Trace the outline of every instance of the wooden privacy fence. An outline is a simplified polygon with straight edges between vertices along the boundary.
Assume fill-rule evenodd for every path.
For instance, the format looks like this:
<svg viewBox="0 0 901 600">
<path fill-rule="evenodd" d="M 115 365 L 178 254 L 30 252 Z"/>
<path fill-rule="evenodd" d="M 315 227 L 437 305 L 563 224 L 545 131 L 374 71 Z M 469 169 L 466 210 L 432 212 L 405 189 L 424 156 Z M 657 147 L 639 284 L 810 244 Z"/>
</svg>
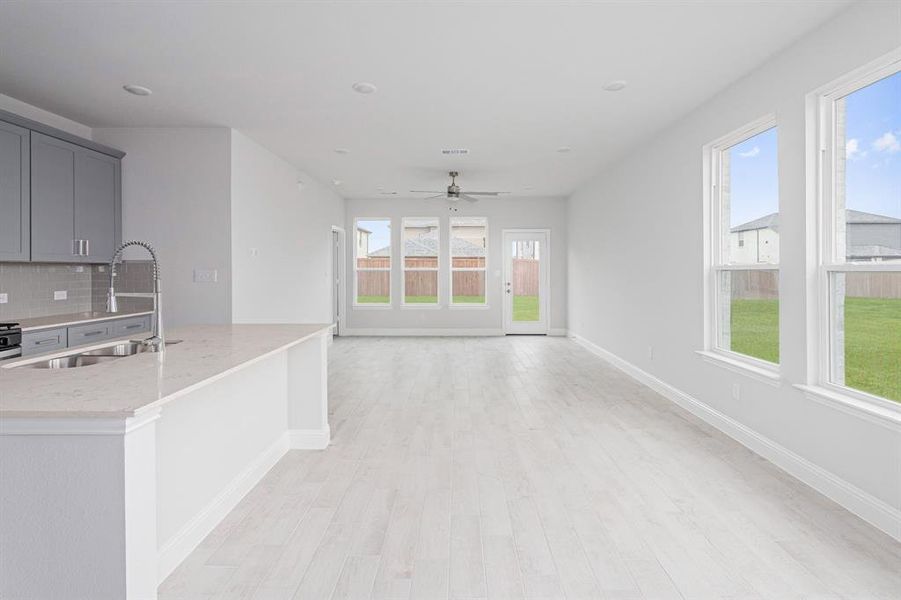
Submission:
<svg viewBox="0 0 901 600">
<path fill-rule="evenodd" d="M 892 299 L 901 299 L 901 274 L 886 272 L 855 272 L 845 274 L 845 297 L 856 297 Z M 778 271 L 731 271 L 732 299 L 778 299 Z"/>
<path fill-rule="evenodd" d="M 514 280 L 513 291 L 517 296 L 536 296 L 539 292 L 539 261 L 534 259 L 513 259 Z M 438 292 L 438 282 L 439 276 L 437 271 L 415 271 L 405 270 L 404 275 L 404 294 L 412 296 L 435 296 Z M 484 270 L 472 271 L 464 271 L 454 270 L 452 277 L 452 293 L 456 296 L 483 296 L 485 292 L 485 274 Z M 390 278 L 389 271 L 357 271 L 357 291 L 360 296 L 389 296 Z M 388 257 L 357 258 L 359 268 L 387 268 L 391 265 Z M 434 268 L 438 261 L 432 257 L 411 257 L 405 259 L 406 266 L 411 269 L 422 268 Z M 486 266 L 484 257 L 454 258 L 453 263 L 454 268 L 478 268 Z"/>
<path fill-rule="evenodd" d="M 539 283 L 540 267 L 539 260 L 535 259 L 527 259 L 513 258 L 513 294 L 516 296 L 537 296 L 539 293 Z"/>
</svg>

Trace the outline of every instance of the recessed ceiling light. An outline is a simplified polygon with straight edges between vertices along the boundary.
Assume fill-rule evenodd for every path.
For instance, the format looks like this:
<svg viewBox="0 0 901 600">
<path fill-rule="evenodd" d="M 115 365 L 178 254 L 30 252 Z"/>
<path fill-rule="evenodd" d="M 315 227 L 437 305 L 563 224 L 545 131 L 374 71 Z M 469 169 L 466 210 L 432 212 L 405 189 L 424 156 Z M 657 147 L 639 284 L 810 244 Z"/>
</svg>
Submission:
<svg viewBox="0 0 901 600">
<path fill-rule="evenodd" d="M 352 89 L 357 92 L 363 94 L 371 94 L 376 92 L 377 88 L 374 84 L 367 82 L 357 82 L 352 85 Z"/>
<path fill-rule="evenodd" d="M 613 80 L 606 82 L 603 86 L 603 90 L 610 92 L 614 92 L 623 90 L 627 85 L 627 82 L 624 80 Z"/>
<path fill-rule="evenodd" d="M 522 189 L 527 190 L 533 190 L 534 188 L 535 187 L 531 185 L 527 185 Z"/>
<path fill-rule="evenodd" d="M 349 150 L 345 148 L 338 148 L 334 149 L 335 154 L 344 155 L 349 154 Z"/>
<path fill-rule="evenodd" d="M 127 92 L 139 96 L 148 96 L 152 94 L 152 90 L 144 86 L 137 85 L 133 84 L 127 84 L 122 87 Z"/>
<path fill-rule="evenodd" d="M 449 148 L 447 149 L 442 149 L 441 152 L 444 155 L 468 155 L 470 151 L 465 148 Z"/>
<path fill-rule="evenodd" d="M 380 191 L 379 193 L 382 195 L 396 195 L 399 193 L 396 191 Z"/>
<path fill-rule="evenodd" d="M 338 186 L 342 184 L 342 180 L 338 179 L 333 179 L 332 181 L 333 185 Z"/>
<path fill-rule="evenodd" d="M 557 149 L 558 154 L 559 153 L 568 153 L 572 151 L 572 148 L 568 146 L 562 146 Z"/>
</svg>

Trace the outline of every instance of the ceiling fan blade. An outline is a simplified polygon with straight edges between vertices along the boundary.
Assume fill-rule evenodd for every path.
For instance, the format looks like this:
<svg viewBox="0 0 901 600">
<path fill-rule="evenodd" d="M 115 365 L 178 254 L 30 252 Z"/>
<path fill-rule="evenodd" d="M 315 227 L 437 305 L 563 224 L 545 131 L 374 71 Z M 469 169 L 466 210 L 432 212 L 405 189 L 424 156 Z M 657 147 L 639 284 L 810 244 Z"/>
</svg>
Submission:
<svg viewBox="0 0 901 600">
<path fill-rule="evenodd" d="M 441 193 L 436 195 L 425 197 L 427 198 L 423 198 L 427 200 L 429 199 L 442 198 L 446 197 L 446 193 Z"/>
<path fill-rule="evenodd" d="M 410 190 L 410 193 L 427 193 L 438 194 L 442 194 L 446 193 L 445 191 L 431 190 Z"/>
<path fill-rule="evenodd" d="M 474 197 L 467 194 L 461 194 L 460 197 L 470 202 L 478 202 L 479 198 Z"/>
<path fill-rule="evenodd" d="M 496 196 L 502 194 L 507 194 L 511 192 L 490 192 L 470 191 L 466 191 L 465 193 L 469 195 L 477 195 Z"/>
</svg>

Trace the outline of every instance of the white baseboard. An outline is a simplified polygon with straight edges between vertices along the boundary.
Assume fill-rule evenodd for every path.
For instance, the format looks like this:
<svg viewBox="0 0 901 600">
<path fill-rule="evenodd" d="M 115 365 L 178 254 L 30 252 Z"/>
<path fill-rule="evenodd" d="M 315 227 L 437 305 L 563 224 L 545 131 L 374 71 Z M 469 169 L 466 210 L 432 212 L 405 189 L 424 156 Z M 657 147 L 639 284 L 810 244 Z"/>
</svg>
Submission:
<svg viewBox="0 0 901 600">
<path fill-rule="evenodd" d="M 501 336 L 505 335 L 503 329 L 489 328 L 445 328 L 441 329 L 437 328 L 357 328 L 353 329 L 348 329 L 343 332 L 343 336 L 405 336 L 421 337 L 436 336 L 441 337 L 456 336 Z"/>
<path fill-rule="evenodd" d="M 901 540 L 901 511 L 755 431 L 608 351 L 578 335 L 570 333 L 572 339 L 593 353 L 668 399 L 726 434 L 859 517 L 896 539 Z"/>
<path fill-rule="evenodd" d="M 327 424 L 323 429 L 298 429 L 287 431 L 288 448 L 295 449 L 321 450 L 327 448 L 330 442 L 330 428 Z"/>
<path fill-rule="evenodd" d="M 562 336 L 564 337 L 568 335 L 568 330 L 564 328 L 551 328 L 548 332 L 548 336 Z"/>
<path fill-rule="evenodd" d="M 158 580 L 161 584 L 201 542 L 266 474 L 289 449 L 289 436 L 285 434 L 280 437 L 240 473 L 204 508 L 196 515 L 174 536 L 161 547 L 158 554 Z"/>
</svg>

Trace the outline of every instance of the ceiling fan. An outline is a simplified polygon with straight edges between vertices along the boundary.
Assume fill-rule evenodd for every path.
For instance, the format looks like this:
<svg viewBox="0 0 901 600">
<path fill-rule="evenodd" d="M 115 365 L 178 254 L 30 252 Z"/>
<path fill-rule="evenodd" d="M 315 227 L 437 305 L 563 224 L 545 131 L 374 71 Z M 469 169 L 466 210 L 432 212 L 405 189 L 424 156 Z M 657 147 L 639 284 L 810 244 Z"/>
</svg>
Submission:
<svg viewBox="0 0 901 600">
<path fill-rule="evenodd" d="M 445 198 L 452 203 L 457 201 L 461 198 L 470 202 L 476 202 L 480 199 L 475 196 L 497 196 L 501 194 L 505 194 L 510 192 L 499 192 L 495 191 L 489 192 L 463 192 L 460 186 L 457 185 L 455 180 L 459 175 L 459 171 L 449 171 L 449 175 L 452 181 L 445 191 L 425 190 L 411 190 L 411 193 L 431 193 L 436 195 L 427 197 L 426 199 L 441 198 Z"/>
</svg>

